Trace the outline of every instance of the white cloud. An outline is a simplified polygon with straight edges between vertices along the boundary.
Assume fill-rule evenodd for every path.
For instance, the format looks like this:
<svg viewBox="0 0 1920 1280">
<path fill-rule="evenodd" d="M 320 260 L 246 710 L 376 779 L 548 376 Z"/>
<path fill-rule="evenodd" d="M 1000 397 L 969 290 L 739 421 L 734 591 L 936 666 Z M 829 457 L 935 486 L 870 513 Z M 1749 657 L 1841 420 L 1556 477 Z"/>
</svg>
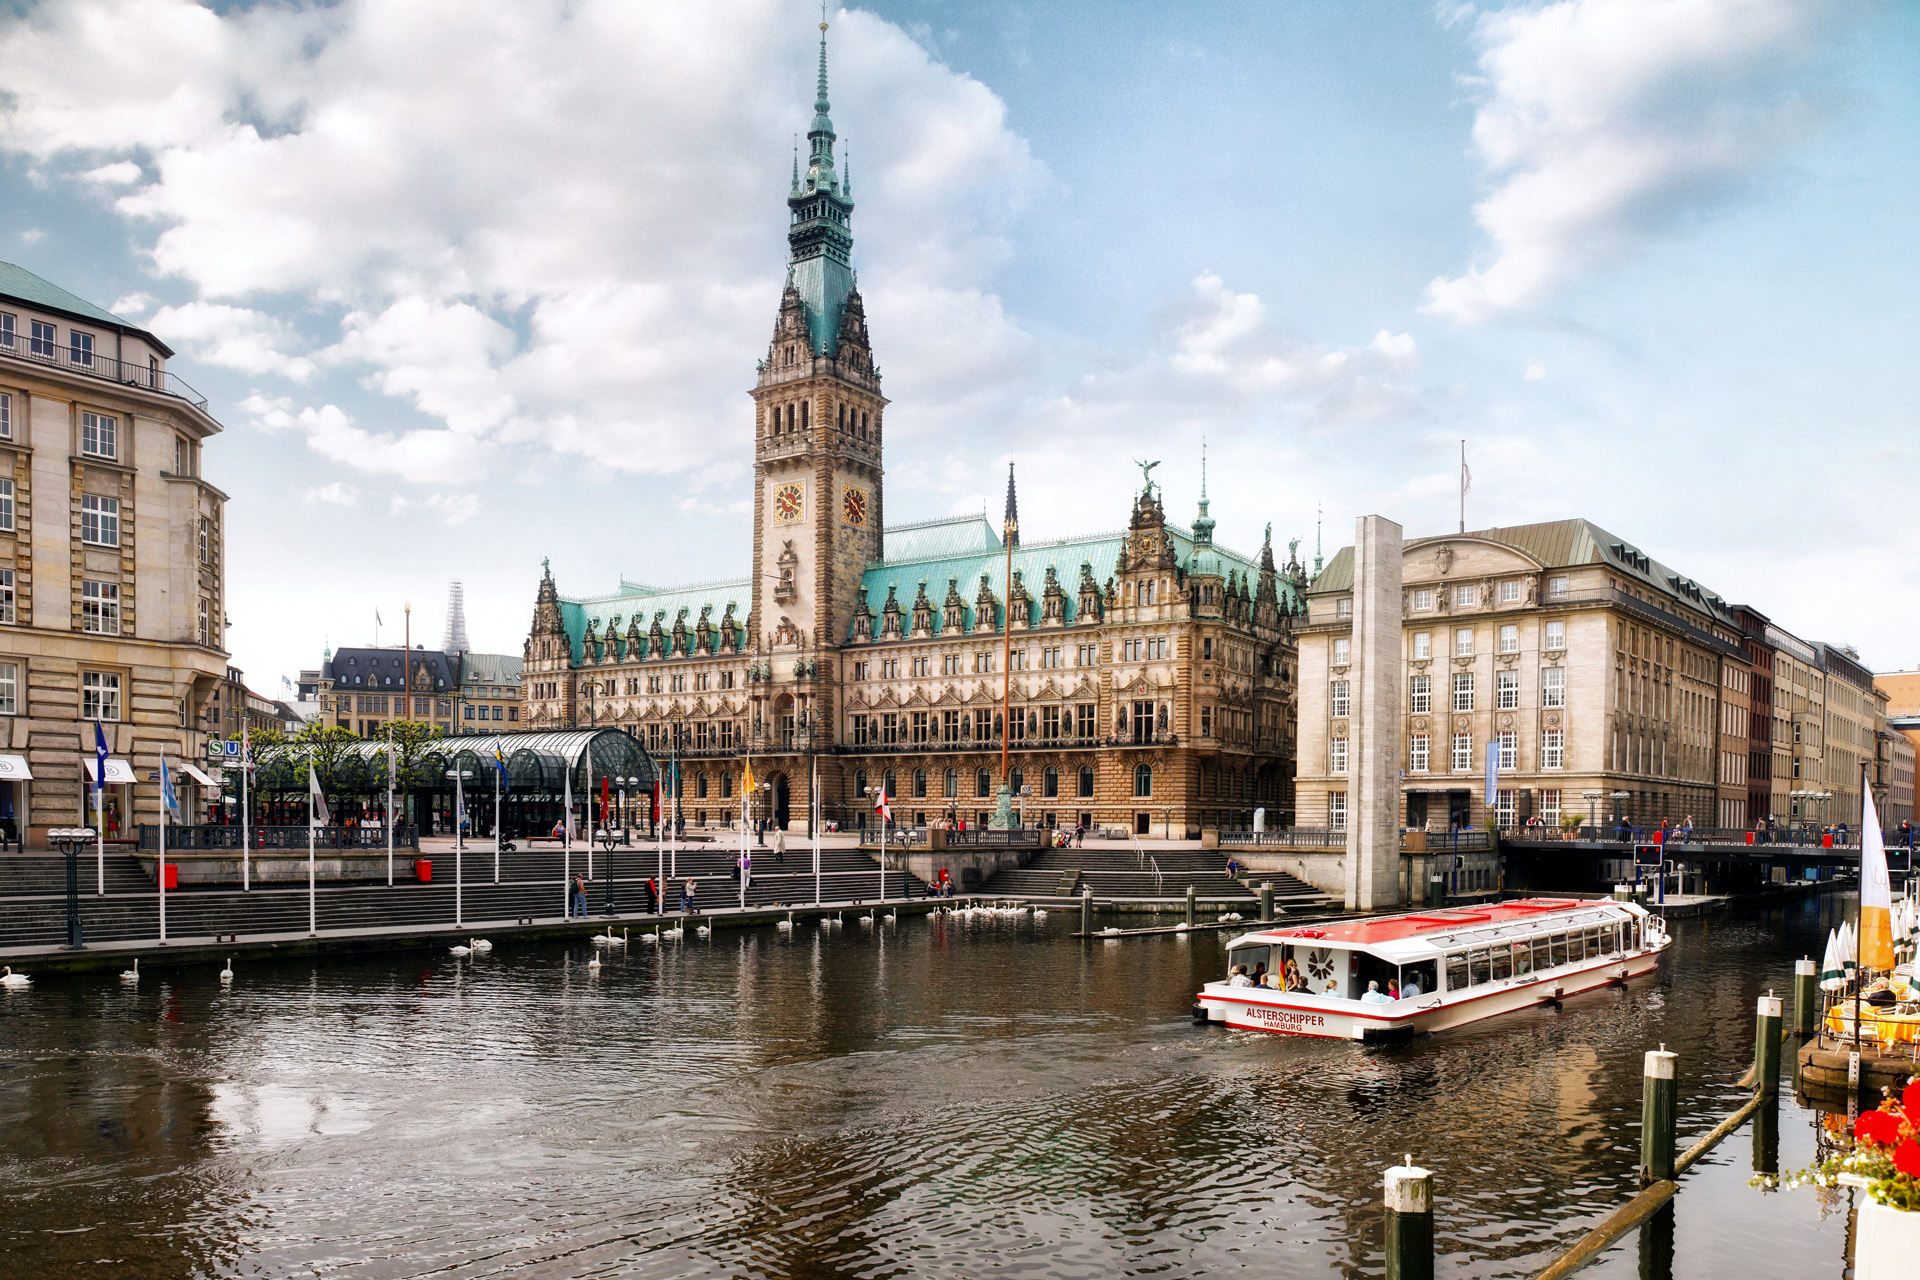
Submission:
<svg viewBox="0 0 1920 1280">
<path fill-rule="evenodd" d="M 302 495 L 302 504 L 307 505 L 325 504 L 348 507 L 357 505 L 359 498 L 359 490 L 338 480 L 325 485 L 308 488 Z"/>
<path fill-rule="evenodd" d="M 1544 365 L 1537 362 L 1527 364 L 1524 373 L 1524 378 L 1529 381 L 1535 381 L 1544 380 L 1548 375 L 1548 371 Z"/>
<path fill-rule="evenodd" d="M 357 425 L 346 411 L 331 403 L 294 410 L 292 401 L 284 397 L 269 398 L 256 393 L 240 403 L 259 428 L 270 431 L 298 430 L 304 433 L 309 448 L 329 460 L 372 474 L 390 474 L 415 482 L 466 482 L 477 478 L 484 469 L 488 450 L 453 431 L 437 429 L 418 429 L 395 432 L 371 432 Z"/>
<path fill-rule="evenodd" d="M 1476 33 L 1482 49 L 1476 86 L 1483 96 L 1473 127 L 1474 145 L 1490 187 L 1473 212 L 1492 243 L 1486 263 L 1429 285 L 1425 310 L 1469 324 L 1530 307 L 1590 268 L 1618 259 L 1735 191 L 1816 124 L 1821 113 L 1796 75 L 1814 51 L 1834 6 L 1830 0 L 1561 0 L 1480 14 Z"/>
<path fill-rule="evenodd" d="M 290 356 L 281 350 L 293 340 L 282 323 L 262 311 L 204 302 L 195 302 L 173 307 L 163 307 L 147 321 L 147 327 L 200 360 L 254 374 L 277 374 L 295 381 L 307 381 L 315 371 L 314 361 L 304 356 Z"/>
<path fill-rule="evenodd" d="M 44 237 L 45 233 L 43 229 L 37 228 L 28 228 L 20 232 L 19 236 L 22 241 L 28 244 L 36 243 Z"/>
<path fill-rule="evenodd" d="M 458 525 L 478 514 L 480 503 L 478 495 L 468 493 L 462 494 L 443 494 L 435 493 L 426 498 L 426 505 L 448 526 Z"/>
<path fill-rule="evenodd" d="M 156 299 L 144 292 L 137 292 L 118 298 L 108 310 L 125 317 L 136 317 L 144 314 L 153 307 Z"/>
<path fill-rule="evenodd" d="M 441 423 L 446 432 L 360 439 L 322 415 L 309 432 L 317 448 L 372 452 L 372 469 L 438 433 L 500 466 L 503 452 L 574 455 L 637 472 L 695 471 L 738 458 L 751 421 L 739 391 L 742 358 L 766 342 L 778 300 L 791 137 L 812 115 L 812 16 L 782 0 L 731 0 L 696 6 L 641 6 L 621 0 L 435 0 L 213 10 L 186 0 L 73 0 L 0 30 L 0 64 L 9 68 L 0 147 L 102 177 L 91 185 L 130 223 L 160 273 L 192 285 L 198 297 L 153 326 L 202 358 L 261 375 L 301 378 L 337 368 Z M 1001 312 L 991 276 L 1008 258 L 1007 227 L 1044 175 L 988 88 L 938 63 L 900 29 L 857 10 L 832 14 L 833 117 L 852 160 L 857 265 L 885 288 L 868 302 L 892 396 L 925 401 L 989 368 L 1015 365 L 1029 341 Z M 313 342 L 293 340 L 293 315 Z"/>
</svg>

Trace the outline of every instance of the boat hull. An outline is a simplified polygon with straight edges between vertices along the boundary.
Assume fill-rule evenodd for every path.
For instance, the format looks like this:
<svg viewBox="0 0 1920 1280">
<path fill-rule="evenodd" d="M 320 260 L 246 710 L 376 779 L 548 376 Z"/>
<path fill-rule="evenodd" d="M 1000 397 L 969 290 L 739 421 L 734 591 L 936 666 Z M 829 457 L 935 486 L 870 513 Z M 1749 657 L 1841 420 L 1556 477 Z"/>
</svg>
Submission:
<svg viewBox="0 0 1920 1280">
<path fill-rule="evenodd" d="M 1224 983 L 1211 983 L 1197 998 L 1196 1019 L 1203 1010 L 1207 1021 L 1238 1029 L 1315 1038 L 1389 1042 L 1453 1028 L 1554 1002 L 1579 993 L 1632 980 L 1656 971 L 1669 940 L 1657 947 L 1578 965 L 1569 965 L 1523 981 L 1513 980 L 1441 996 L 1374 1005 L 1345 1000 L 1321 1002 L 1257 988 L 1233 988 Z"/>
</svg>

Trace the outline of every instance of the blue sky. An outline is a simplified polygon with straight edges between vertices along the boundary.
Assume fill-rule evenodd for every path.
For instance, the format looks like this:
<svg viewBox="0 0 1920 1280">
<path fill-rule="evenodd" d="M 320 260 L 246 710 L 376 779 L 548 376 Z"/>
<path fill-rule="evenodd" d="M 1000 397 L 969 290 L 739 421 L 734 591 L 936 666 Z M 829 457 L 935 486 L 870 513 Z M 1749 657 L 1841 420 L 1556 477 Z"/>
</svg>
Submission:
<svg viewBox="0 0 1920 1280">
<path fill-rule="evenodd" d="M 853 169 L 856 260 L 891 406 L 887 514 L 896 521 L 999 505 L 1006 458 L 1017 459 L 1029 539 L 1120 526 L 1137 456 L 1162 458 L 1171 515 L 1189 517 L 1205 439 L 1221 540 L 1251 551 L 1264 527 L 1311 542 L 1323 506 L 1330 553 L 1360 513 L 1384 512 L 1417 536 L 1454 526 L 1460 438 L 1473 465 L 1470 527 L 1583 515 L 1806 637 L 1854 643 L 1875 668 L 1919 667 L 1914 352 L 1920 345 L 1920 8 L 1756 0 L 1585 0 L 1505 5 L 889 3 L 831 11 L 834 117 Z M 544 555 L 567 593 L 742 575 L 747 561 L 751 382 L 780 286 L 789 149 L 809 118 L 817 9 L 771 0 L 679 6 L 519 0 L 198 8 L 177 0 L 71 0 L 0 18 L 0 255 L 157 329 L 227 427 L 206 468 L 231 495 L 229 643 L 258 688 L 316 661 L 321 644 L 391 639 L 410 599 L 419 639 L 439 640 L 447 579 L 464 579 L 475 644 L 517 652 Z"/>
</svg>

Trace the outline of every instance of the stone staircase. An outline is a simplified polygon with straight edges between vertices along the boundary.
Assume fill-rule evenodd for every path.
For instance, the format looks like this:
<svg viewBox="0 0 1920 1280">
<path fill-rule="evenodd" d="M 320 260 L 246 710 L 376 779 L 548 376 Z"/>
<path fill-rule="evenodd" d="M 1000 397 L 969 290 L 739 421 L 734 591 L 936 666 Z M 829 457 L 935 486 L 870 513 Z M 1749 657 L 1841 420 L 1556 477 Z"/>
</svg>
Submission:
<svg viewBox="0 0 1920 1280">
<path fill-rule="evenodd" d="M 1283 872 L 1250 872 L 1245 883 L 1227 876 L 1224 857 L 1215 851 L 1195 849 L 1146 849 L 1106 846 L 1044 850 L 1022 868 L 1004 870 L 989 878 L 977 892 L 979 896 L 1056 899 L 1073 897 L 1089 888 L 1096 900 L 1140 900 L 1183 901 L 1189 884 L 1200 902 L 1231 905 L 1238 909 L 1258 905 L 1257 885 L 1269 881 L 1275 886 L 1275 912 L 1324 907 L 1331 899 L 1302 880 Z"/>
<path fill-rule="evenodd" d="M 433 851 L 433 881 L 422 885 L 412 877 L 412 856 L 396 856 L 395 883 L 320 884 L 314 894 L 319 929 L 401 930 L 452 923 L 455 913 L 455 859 L 450 850 Z M 243 893 L 236 887 L 188 887 L 166 895 L 169 940 L 208 940 L 226 934 L 306 933 L 309 899 L 305 883 L 274 882 Z M 473 845 L 463 856 L 462 919 L 475 921 L 562 916 L 564 851 L 543 846 L 500 855 L 500 883 L 494 884 L 492 849 Z M 64 857 L 58 854 L 0 855 L 0 949 L 63 945 L 66 939 Z M 158 897 L 154 884 L 130 855 L 107 854 L 107 894 L 99 897 L 93 857 L 81 858 L 79 905 L 85 941 L 90 944 L 158 938 Z M 697 885 L 696 910 L 737 906 L 741 896 L 733 873 L 739 848 L 709 844 L 680 850 L 666 905 L 677 908 L 680 883 L 691 877 Z M 783 863 L 774 863 L 772 848 L 754 849 L 754 873 L 745 898 L 749 907 L 809 903 L 815 899 L 811 849 L 789 847 Z M 855 849 L 822 849 L 821 901 L 846 903 L 879 899 L 880 877 L 875 859 Z M 644 903 L 643 882 L 656 873 L 656 853 L 648 846 L 613 851 L 613 904 L 621 912 L 637 912 Z M 608 868 L 607 853 L 596 849 L 588 891 L 589 915 L 597 918 L 605 909 Z M 886 877 L 888 896 L 902 897 L 906 873 L 889 869 Z M 570 871 L 585 875 L 588 862 L 583 848 L 574 849 Z M 915 879 L 913 896 L 927 896 L 928 886 Z"/>
</svg>

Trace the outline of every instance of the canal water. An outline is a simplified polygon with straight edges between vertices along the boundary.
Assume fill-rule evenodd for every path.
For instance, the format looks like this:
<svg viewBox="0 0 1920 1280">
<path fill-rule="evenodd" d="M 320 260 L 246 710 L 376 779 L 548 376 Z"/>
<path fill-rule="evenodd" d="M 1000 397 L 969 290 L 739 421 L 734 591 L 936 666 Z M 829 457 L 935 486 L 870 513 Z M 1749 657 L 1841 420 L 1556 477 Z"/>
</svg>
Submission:
<svg viewBox="0 0 1920 1280">
<path fill-rule="evenodd" d="M 1441 1275 L 1528 1276 L 1634 1191 L 1643 1051 L 1663 1042 L 1680 1055 L 1683 1145 L 1739 1103 L 1757 994 L 1789 987 L 1792 959 L 1812 952 L 1850 900 L 1826 896 L 1771 911 L 1684 922 L 1659 977 L 1401 1048 L 1359 1048 L 1192 1026 L 1189 997 L 1224 961 L 1215 934 L 1085 943 L 1068 938 L 1078 915 L 757 930 L 617 953 L 590 973 L 587 946 L 500 943 L 487 959 L 408 955 L 238 965 L 230 990 L 204 971 L 151 971 L 137 983 L 53 975 L 0 999 L 0 1275 L 28 1277 L 935 1276 L 1378 1276 L 1381 1171 L 1409 1154 L 1436 1171 Z M 1748 1187 L 1756 1150 L 1744 1129 L 1685 1180 L 1669 1239 L 1630 1235 L 1586 1276 L 1836 1277 L 1845 1274 L 1847 1201 Z M 1814 1117 L 1786 1096 L 1780 1115 L 1777 1158 L 1788 1168 L 1812 1159 Z"/>
</svg>

